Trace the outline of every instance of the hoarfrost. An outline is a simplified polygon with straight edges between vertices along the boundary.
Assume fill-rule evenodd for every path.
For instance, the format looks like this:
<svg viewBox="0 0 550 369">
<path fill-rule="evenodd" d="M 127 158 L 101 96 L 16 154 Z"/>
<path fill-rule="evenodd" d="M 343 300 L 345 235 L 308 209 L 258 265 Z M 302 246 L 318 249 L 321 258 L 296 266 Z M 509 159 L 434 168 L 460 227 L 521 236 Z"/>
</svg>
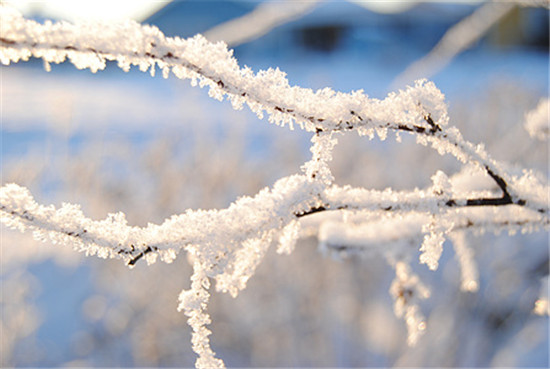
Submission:
<svg viewBox="0 0 550 369">
<path fill-rule="evenodd" d="M 416 343 L 427 327 L 417 301 L 429 297 L 429 291 L 402 259 L 421 244 L 420 261 L 433 270 L 437 269 L 446 236 L 452 241 L 460 264 L 462 289 L 470 291 L 477 289 L 477 272 L 471 251 L 464 242 L 464 232 L 531 232 L 549 229 L 548 182 L 542 175 L 527 170 L 518 176 L 490 157 L 483 146 L 467 142 L 456 127 L 450 126 L 445 97 L 432 82 L 420 80 L 403 90 L 391 93 L 383 100 L 369 98 L 362 90 L 346 94 L 328 88 L 315 91 L 290 85 L 284 72 L 274 68 L 254 74 L 249 67 L 241 68 L 223 43 L 212 44 L 199 35 L 189 39 L 167 38 L 157 28 L 130 22 L 115 24 L 91 23 L 38 23 L 25 19 L 9 6 L 0 5 L 2 27 L 0 61 L 5 65 L 34 57 L 43 59 L 46 68 L 69 59 L 78 69 L 103 70 L 108 60 L 114 60 L 124 72 L 135 66 L 154 75 L 157 66 L 165 78 L 172 72 L 177 78 L 190 80 L 191 85 L 209 88 L 209 96 L 218 100 L 228 98 L 236 110 L 246 105 L 261 118 L 266 114 L 269 122 L 291 128 L 297 126 L 312 133 L 311 159 L 302 166 L 302 172 L 279 179 L 271 188 L 265 188 L 252 197 L 243 196 L 223 210 L 188 210 L 165 220 L 162 224 L 149 224 L 145 227 L 129 226 L 123 213 L 110 214 L 105 220 L 95 221 L 86 217 L 77 205 L 63 204 L 58 208 L 37 204 L 28 190 L 15 184 L 5 184 L 0 189 L 0 220 L 6 226 L 33 234 L 36 239 L 71 247 L 88 255 L 121 259 L 131 267 L 141 260 L 171 262 L 181 250 L 187 251 L 193 261 L 194 270 L 190 289 L 180 293 L 178 310 L 183 311 L 193 329 L 192 348 L 198 355 L 197 368 L 223 367 L 223 362 L 215 357 L 208 340 L 210 318 L 206 311 L 211 280 L 216 280 L 216 289 L 236 296 L 246 285 L 263 259 L 275 236 L 279 235 L 278 253 L 290 253 L 301 234 L 315 234 L 326 251 L 350 254 L 380 253 L 389 260 L 397 275 L 389 290 L 394 299 L 394 313 L 406 321 L 409 345 Z M 375 132 L 383 141 L 389 131 L 415 135 L 418 143 L 430 147 L 440 154 L 452 154 L 466 169 L 451 178 L 441 171 L 432 176 L 432 187 L 405 191 L 367 189 L 336 185 L 329 166 L 337 135 L 353 132 L 373 138 Z"/>
<path fill-rule="evenodd" d="M 277 253 L 282 254 L 290 254 L 294 250 L 297 241 L 299 237 L 300 229 L 300 223 L 295 220 L 289 223 L 281 232 L 279 239 L 279 244 L 277 249 Z"/>
<path fill-rule="evenodd" d="M 420 250 L 422 252 L 420 256 L 420 263 L 425 264 L 432 270 L 436 270 L 439 264 L 439 260 L 443 251 L 443 244 L 445 240 L 444 233 L 440 230 L 432 223 L 430 223 L 427 228 L 428 234 L 425 236 L 422 244 Z"/>
</svg>

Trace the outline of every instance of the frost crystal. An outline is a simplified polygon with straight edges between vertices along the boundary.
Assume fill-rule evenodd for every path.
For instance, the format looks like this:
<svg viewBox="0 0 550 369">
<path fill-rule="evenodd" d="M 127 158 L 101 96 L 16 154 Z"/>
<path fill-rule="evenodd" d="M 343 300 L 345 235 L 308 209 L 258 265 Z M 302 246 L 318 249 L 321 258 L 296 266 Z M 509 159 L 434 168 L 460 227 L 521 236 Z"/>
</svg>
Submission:
<svg viewBox="0 0 550 369">
<path fill-rule="evenodd" d="M 449 179 L 446 174 L 439 170 L 433 177 L 432 175 L 433 189 L 434 193 L 441 196 L 445 195 L 451 198 L 452 192 L 451 183 Z"/>
<path fill-rule="evenodd" d="M 48 71 L 51 63 L 61 63 L 67 59 L 79 69 L 89 68 L 92 72 L 106 68 L 106 61 L 113 60 L 124 72 L 136 65 L 142 72 L 149 71 L 153 76 L 157 66 L 166 78 L 171 71 L 177 78 L 189 79 L 193 86 L 208 87 L 210 96 L 218 100 L 227 97 L 235 108 L 239 109 L 245 104 L 262 119 L 266 112 L 270 122 L 292 128 L 295 124 L 311 132 L 356 129 L 369 135 L 375 128 L 381 137 L 385 137 L 388 129 L 395 130 L 400 125 L 414 131 L 414 127 L 426 126 L 425 113 L 429 111 L 433 120 L 443 127 L 447 124 L 446 107 L 443 94 L 430 82 L 422 80 L 396 94 L 390 94 L 385 100 L 371 99 L 361 91 L 344 94 L 327 88 L 316 91 L 295 86 L 290 86 L 285 73 L 277 69 L 270 69 L 254 74 L 250 68 L 239 68 L 236 60 L 223 42 L 212 44 L 200 35 L 187 39 L 165 37 L 156 27 L 146 26 L 130 21 L 115 24 L 107 23 L 49 23 L 41 24 L 25 19 L 11 7 L 3 5 L 0 10 L 3 44 L 0 50 L 0 61 L 5 65 L 34 57 L 43 59 Z M 99 35 L 96 29 L 102 29 Z"/>
<path fill-rule="evenodd" d="M 432 270 L 436 270 L 438 268 L 439 260 L 443 251 L 443 244 L 445 240 L 444 232 L 432 222 L 424 229 L 429 233 L 425 235 L 420 250 L 422 252 L 420 256 L 420 263 L 425 264 Z"/>
<path fill-rule="evenodd" d="M 215 354 L 210 347 L 208 336 L 212 333 L 205 326 L 211 322 L 209 315 L 205 312 L 210 295 L 208 291 L 210 283 L 204 271 L 203 267 L 199 262 L 195 262 L 194 267 L 194 273 L 191 278 L 192 283 L 190 290 L 185 290 L 180 293 L 178 311 L 183 311 L 185 315 L 189 317 L 188 322 L 193 329 L 191 342 L 193 349 L 199 356 L 196 362 L 196 368 L 206 369 L 211 368 L 225 368 L 224 364 L 222 360 L 215 358 Z"/>
</svg>

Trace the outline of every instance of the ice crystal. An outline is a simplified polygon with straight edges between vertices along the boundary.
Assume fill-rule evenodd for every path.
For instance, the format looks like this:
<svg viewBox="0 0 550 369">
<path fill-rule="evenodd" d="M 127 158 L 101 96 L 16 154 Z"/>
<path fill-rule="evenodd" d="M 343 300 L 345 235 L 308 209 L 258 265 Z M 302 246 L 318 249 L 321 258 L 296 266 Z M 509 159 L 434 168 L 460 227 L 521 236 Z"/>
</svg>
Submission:
<svg viewBox="0 0 550 369">
<path fill-rule="evenodd" d="M 277 250 L 278 254 L 290 254 L 294 250 L 297 240 L 299 236 L 300 228 L 300 223 L 295 220 L 291 222 L 286 226 L 282 230 L 279 239 L 279 244 Z"/>
<path fill-rule="evenodd" d="M 439 264 L 439 260 L 443 251 L 443 244 L 445 240 L 444 232 L 433 222 L 431 222 L 425 227 L 425 231 L 429 232 L 426 236 L 425 234 L 420 250 L 422 252 L 420 256 L 420 263 L 425 264 L 432 270 L 436 270 Z"/>
</svg>

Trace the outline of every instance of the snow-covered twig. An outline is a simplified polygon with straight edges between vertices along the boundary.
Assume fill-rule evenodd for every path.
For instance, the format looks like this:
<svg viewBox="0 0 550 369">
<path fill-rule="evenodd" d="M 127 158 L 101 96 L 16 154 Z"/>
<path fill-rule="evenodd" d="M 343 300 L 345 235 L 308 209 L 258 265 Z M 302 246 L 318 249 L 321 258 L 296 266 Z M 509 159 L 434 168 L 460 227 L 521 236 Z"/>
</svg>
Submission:
<svg viewBox="0 0 550 369">
<path fill-rule="evenodd" d="M 548 187 L 529 170 L 519 177 L 508 172 L 505 167 L 491 158 L 481 145 L 475 145 L 465 140 L 457 128 L 450 126 L 443 94 L 430 82 L 423 80 L 382 100 L 369 98 L 361 90 L 347 94 L 327 89 L 315 91 L 290 85 L 283 72 L 272 69 L 255 74 L 248 68 L 240 68 L 225 44 L 211 44 L 200 36 L 189 39 L 167 38 L 156 28 L 129 22 L 114 24 L 83 23 L 74 25 L 62 22 L 40 24 L 26 19 L 7 6 L 0 6 L 0 59 L 5 65 L 32 57 L 42 58 L 47 66 L 69 59 L 77 68 L 88 68 L 94 72 L 105 67 L 107 61 L 114 60 L 126 72 L 135 64 L 143 71 L 150 70 L 153 75 L 157 65 L 167 78 L 171 71 L 177 78 L 190 79 L 193 85 L 209 86 L 209 96 L 221 100 L 226 96 L 237 110 L 246 104 L 261 118 L 266 113 L 270 122 L 292 128 L 295 124 L 314 134 L 312 140 L 312 159 L 303 165 L 301 173 L 279 179 L 271 188 L 265 188 L 255 196 L 239 198 L 225 210 L 189 210 L 166 220 L 160 225 L 151 224 L 142 228 L 128 225 L 123 213 L 111 214 L 102 222 L 86 218 L 77 205 L 64 204 L 58 209 L 37 204 L 26 189 L 14 184 L 7 184 L 0 188 L 0 220 L 9 227 L 33 232 L 35 238 L 71 246 L 87 254 L 123 259 L 130 267 L 143 259 L 150 263 L 158 259 L 171 262 L 180 250 L 185 249 L 195 261 L 191 289 L 180 294 L 180 309 L 185 312 L 193 329 L 193 347 L 199 356 L 198 367 L 223 366 L 209 346 L 207 324 L 211 321 L 206 313 L 210 280 L 215 278 L 217 290 L 237 295 L 254 273 L 275 236 L 279 236 L 280 252 L 291 252 L 298 235 L 301 220 L 320 213 L 352 212 L 359 216 L 389 213 L 387 226 L 414 216 L 423 221 L 410 233 L 402 232 L 401 236 L 414 239 L 418 234 L 422 243 L 420 261 L 432 269 L 437 268 L 444 240 L 451 232 L 474 229 L 479 231 L 520 230 L 525 232 L 549 228 Z M 427 189 L 397 192 L 392 190 L 378 191 L 334 185 L 329 165 L 337 135 L 352 131 L 373 138 L 375 133 L 383 140 L 389 131 L 415 135 L 418 143 L 430 146 L 441 154 L 450 153 L 463 163 L 470 163 L 494 181 L 494 188 L 481 192 L 458 191 L 441 171 L 433 177 L 433 186 Z M 351 228 L 344 224 L 339 232 L 325 232 L 320 241 L 358 237 L 364 244 L 373 234 L 346 233 Z M 409 272 L 396 264 L 396 275 L 401 284 L 410 278 Z M 374 243 L 384 242 L 383 231 L 374 234 Z M 421 318 L 416 308 L 404 314 Z M 418 332 L 411 328 L 410 342 L 415 341 Z M 398 301 L 400 292 L 391 288 Z"/>
<path fill-rule="evenodd" d="M 68 58 L 77 68 L 88 68 L 94 71 L 105 68 L 107 60 L 116 60 L 121 68 L 127 70 L 134 64 L 144 71 L 150 69 L 153 74 L 157 65 L 167 78 L 171 70 L 178 78 L 191 79 L 191 84 L 210 87 L 209 95 L 218 99 L 227 96 L 237 110 L 245 103 L 260 117 L 267 112 L 270 122 L 292 127 L 296 124 L 311 132 L 341 132 L 354 130 L 358 133 L 373 138 L 375 131 L 382 139 L 386 137 L 388 130 L 415 134 L 419 143 L 429 144 L 441 153 L 450 153 L 463 162 L 475 162 L 486 170 L 503 191 L 503 203 L 515 203 L 521 201 L 508 185 L 510 180 L 497 163 L 493 161 L 480 145 L 476 146 L 464 140 L 459 131 L 453 127 L 447 127 L 448 119 L 443 94 L 430 82 L 420 81 L 405 90 L 390 94 L 385 100 L 369 98 L 361 91 L 344 94 L 327 88 L 316 91 L 295 86 L 290 86 L 283 72 L 272 69 L 255 74 L 248 68 L 241 69 L 223 43 L 212 44 L 200 36 L 185 40 L 178 38 L 167 38 L 155 27 L 143 26 L 131 21 L 119 24 L 71 24 L 62 22 L 53 24 L 47 22 L 43 25 L 23 18 L 19 13 L 6 6 L 0 6 L 0 13 L 3 25 L 0 37 L 0 59 L 3 64 L 25 60 L 32 56 L 42 58 L 46 64 L 62 62 Z M 103 30 L 99 35 L 95 30 L 99 27 Z"/>
<path fill-rule="evenodd" d="M 237 110 L 246 103 L 260 118 L 267 112 L 270 122 L 292 127 L 296 124 L 311 132 L 339 132 L 353 130 L 373 138 L 375 130 L 381 138 L 385 138 L 388 131 L 415 133 L 420 143 L 431 145 L 441 153 L 450 153 L 463 162 L 472 161 L 487 169 L 488 173 L 500 184 L 509 182 L 498 166 L 481 147 L 466 142 L 455 127 L 447 127 L 448 119 L 443 95 L 432 83 L 421 81 L 403 91 L 391 94 L 385 100 L 371 99 L 360 90 L 347 94 L 336 92 L 328 88 L 316 91 L 295 86 L 290 86 L 283 72 L 272 69 L 255 74 L 248 68 L 241 69 L 223 43 L 212 44 L 200 36 L 185 40 L 178 38 L 167 38 L 155 27 L 143 26 L 131 21 L 119 24 L 71 24 L 62 22 L 53 24 L 47 22 L 43 25 L 23 18 L 20 14 L 8 7 L 1 6 L 0 13 L 3 25 L 0 40 L 0 59 L 3 64 L 25 60 L 32 56 L 42 58 L 49 69 L 49 63 L 60 63 L 68 58 L 77 68 L 88 68 L 94 71 L 105 68 L 107 60 L 116 60 L 122 69 L 127 70 L 134 64 L 144 71 L 150 68 L 152 75 L 157 65 L 167 78 L 171 70 L 178 78 L 191 79 L 191 84 L 210 87 L 209 95 L 220 100 L 226 95 Z M 514 193 L 509 193 L 511 202 L 515 202 Z M 95 31 L 99 26 L 103 31 L 99 34 Z"/>
<path fill-rule="evenodd" d="M 427 107 L 431 112 L 431 118 L 445 125 L 445 108 L 442 95 L 431 83 L 422 83 L 402 93 L 393 95 L 384 100 L 370 99 L 361 90 L 350 94 L 338 93 L 328 88 L 317 91 L 289 85 L 284 73 L 277 69 L 271 69 L 254 74 L 249 68 L 239 68 L 237 62 L 223 43 L 210 43 L 200 35 L 189 39 L 167 38 L 155 27 L 143 26 L 131 21 L 117 24 L 70 24 L 65 22 L 40 24 L 23 18 L 20 14 L 6 6 L 1 6 L 0 13 L 3 28 L 0 37 L 0 61 L 6 65 L 33 57 L 42 58 L 48 70 L 50 63 L 59 63 L 68 59 L 79 69 L 89 69 L 93 72 L 104 69 L 108 60 L 118 61 L 118 66 L 127 71 L 134 64 L 143 71 L 150 70 L 153 74 L 157 65 L 167 78 L 171 72 L 178 78 L 191 80 L 192 85 L 208 86 L 210 96 L 221 100 L 226 95 L 238 110 L 246 103 L 261 118 L 266 112 L 270 122 L 292 127 L 296 124 L 311 132 L 353 129 L 363 129 L 365 134 L 370 134 L 375 128 L 386 129 L 400 129 L 398 122 L 406 129 L 417 130 L 422 126 L 429 131 L 420 107 Z M 397 119 L 390 118 L 395 114 L 401 117 Z M 95 31 L 101 29 L 101 34 Z"/>
<path fill-rule="evenodd" d="M 294 175 L 280 179 L 271 189 L 266 188 L 254 197 L 242 197 L 225 210 L 196 210 L 173 216 L 160 225 L 151 224 L 143 228 L 128 225 L 123 213 L 111 214 L 103 221 L 95 221 L 85 217 L 77 205 L 65 204 L 57 210 L 52 206 L 37 205 L 27 189 L 14 184 L 8 184 L 0 188 L 0 209 L 3 223 L 13 228 L 33 231 L 36 238 L 69 245 L 90 255 L 120 258 L 131 266 L 144 257 L 151 264 L 158 256 L 162 261 L 171 262 L 181 249 L 191 249 L 194 245 L 241 242 L 247 238 L 260 236 L 261 232 L 281 229 L 291 222 L 315 214 L 332 211 L 365 212 L 380 212 L 399 215 L 413 214 L 419 224 L 426 223 L 421 214 L 433 214 L 439 212 L 453 217 L 454 229 L 503 229 L 545 227 L 549 226 L 548 208 L 543 205 L 541 198 L 537 211 L 517 204 L 508 209 L 498 209 L 497 204 L 481 204 L 481 200 L 460 200 L 439 195 L 432 190 L 394 191 L 389 189 L 380 191 L 334 185 L 324 188 L 304 175 Z M 382 235 L 378 234 L 381 243 L 386 242 Z M 197 248 L 196 253 L 206 252 Z M 216 250 L 223 253 L 229 250 Z M 243 222 L 234 222 L 239 218 Z"/>
</svg>

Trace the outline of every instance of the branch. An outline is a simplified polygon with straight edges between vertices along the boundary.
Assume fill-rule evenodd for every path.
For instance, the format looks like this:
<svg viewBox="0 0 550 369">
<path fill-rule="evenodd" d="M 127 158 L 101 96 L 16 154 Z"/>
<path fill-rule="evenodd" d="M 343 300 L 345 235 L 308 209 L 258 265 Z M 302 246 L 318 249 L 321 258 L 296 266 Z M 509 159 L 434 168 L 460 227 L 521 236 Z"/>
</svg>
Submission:
<svg viewBox="0 0 550 369">
<path fill-rule="evenodd" d="M 105 220 L 95 221 L 85 216 L 77 205 L 64 204 L 58 209 L 37 204 L 27 189 L 13 184 L 7 184 L 0 188 L 0 221 L 11 228 L 33 231 L 35 238 L 68 245 L 89 255 L 122 259 L 131 266 L 144 257 L 149 263 L 156 261 L 158 255 L 162 261 L 171 262 L 182 248 L 207 259 L 219 259 L 221 254 L 226 259 L 231 259 L 241 243 L 248 238 L 259 237 L 263 232 L 281 228 L 295 218 L 292 213 L 307 210 L 318 201 L 316 195 L 320 188 L 318 183 L 309 181 L 306 176 L 294 175 L 280 180 L 270 189 L 264 189 L 254 197 L 242 197 L 226 209 L 218 210 L 189 210 L 185 213 L 170 218 L 160 225 L 150 224 L 145 228 L 128 226 L 123 213 L 109 214 Z"/>
<path fill-rule="evenodd" d="M 3 25 L 0 37 L 0 59 L 4 65 L 26 59 L 32 56 L 43 59 L 49 69 L 49 63 L 60 63 L 68 59 L 79 69 L 88 68 L 94 72 L 105 68 L 107 60 L 117 61 L 120 67 L 126 71 L 134 64 L 144 71 L 150 69 L 153 74 L 157 65 L 167 78 L 171 70 L 177 78 L 192 80 L 192 84 L 209 87 L 211 96 L 220 100 L 226 95 L 236 108 L 241 108 L 245 102 L 258 116 L 268 113 L 270 122 L 290 126 L 296 123 L 312 133 L 319 129 L 325 131 L 337 130 L 357 124 L 367 128 L 384 127 L 388 122 L 393 123 L 389 108 L 411 124 L 422 125 L 423 120 L 415 105 L 419 103 L 437 108 L 431 113 L 438 115 L 434 119 L 443 119 L 446 111 L 443 101 L 443 95 L 430 83 L 420 83 L 415 87 L 384 100 L 370 99 L 360 90 L 349 94 L 337 93 L 327 88 L 314 92 L 310 89 L 290 86 L 283 72 L 271 69 L 255 74 L 247 67 L 241 69 L 224 43 L 210 43 L 200 35 L 187 39 L 165 37 L 156 27 L 145 26 L 129 21 L 119 24 L 71 24 L 62 22 L 41 24 L 25 19 L 18 13 L 7 6 L 0 6 L 0 19 Z M 351 112 L 355 111 L 367 118 L 363 123 L 358 122 Z"/>
<path fill-rule="evenodd" d="M 410 254 L 418 252 L 418 245 L 422 243 L 423 238 L 427 233 L 423 226 L 433 221 L 433 216 L 426 213 L 413 211 L 409 213 L 399 215 L 383 213 L 376 217 L 369 217 L 362 213 L 344 215 L 337 212 L 327 212 L 310 217 L 302 221 L 302 232 L 310 236 L 317 236 L 322 249 L 340 255 L 353 255 L 358 254 L 362 256 L 394 254 Z M 466 209 L 447 210 L 435 216 L 437 223 L 450 230 L 449 234 L 465 231 L 477 233 L 498 232 L 506 231 L 510 233 L 523 232 L 531 232 L 543 229 L 548 229 L 550 225 L 550 220 L 528 210 L 495 211 L 495 207 L 478 208 L 473 212 Z"/>
<path fill-rule="evenodd" d="M 121 24 L 86 24 L 50 23 L 40 24 L 26 19 L 8 6 L 0 6 L 0 19 L 3 25 L 0 37 L 0 58 L 4 65 L 34 56 L 44 59 L 45 63 L 59 63 L 68 58 L 79 68 L 89 68 L 93 71 L 104 68 L 107 60 L 116 60 L 121 68 L 128 70 L 131 65 L 137 65 L 143 70 L 161 68 L 166 77 L 171 70 L 175 75 L 210 87 L 210 95 L 220 99 L 226 94 L 237 109 L 245 102 L 258 114 L 268 113 L 271 122 L 290 125 L 294 122 L 313 132 L 342 132 L 355 130 L 360 134 L 374 136 L 374 128 L 383 139 L 388 129 L 415 134 L 421 144 L 430 144 L 441 153 L 450 153 L 463 162 L 475 162 L 486 171 L 502 191 L 501 198 L 470 198 L 465 201 L 449 197 L 442 207 L 517 205 L 531 207 L 542 213 L 549 212 L 546 205 L 519 197 L 512 188 L 513 181 L 483 149 L 464 140 L 456 127 L 446 127 L 448 120 L 443 94 L 431 83 L 422 81 L 404 91 L 391 94 L 384 100 L 370 99 L 360 91 L 345 94 L 326 89 L 315 91 L 289 85 L 284 73 L 277 70 L 262 71 L 255 75 L 248 68 L 240 69 L 235 59 L 223 44 L 211 44 L 199 36 L 191 39 L 167 38 L 156 28 L 129 22 Z M 159 251 L 167 247 L 155 246 L 150 242 L 137 241 L 120 244 L 81 232 L 84 228 L 78 227 L 67 232 L 61 227 L 46 229 L 72 238 L 80 238 L 84 244 L 94 244 L 126 257 L 133 264 L 143 257 L 155 253 L 145 252 L 148 248 Z M 305 206 L 294 211 L 294 216 L 301 217 L 325 209 L 353 208 L 356 204 L 351 201 L 340 205 L 333 204 Z M 402 204 L 385 204 L 384 209 L 398 209 Z M 12 213 L 26 223 L 25 213 Z M 133 234 L 141 230 L 130 228 L 126 232 Z M 437 200 L 425 198 L 422 204 Z M 182 237 L 177 244 L 186 244 Z M 102 33 L 95 32 L 101 26 Z M 176 242 L 172 237 L 168 243 Z"/>
<path fill-rule="evenodd" d="M 225 45 L 208 43 L 201 35 L 190 39 L 167 38 L 156 28 L 129 22 L 118 24 L 98 24 L 38 23 L 28 20 L 7 6 L 0 5 L 0 61 L 5 65 L 32 57 L 43 58 L 47 70 L 50 63 L 60 63 L 68 59 L 79 69 L 88 68 L 93 72 L 105 68 L 107 60 L 116 61 L 125 72 L 135 65 L 154 74 L 157 65 L 167 78 L 171 71 L 178 78 L 191 80 L 192 85 L 209 86 L 209 96 L 221 100 L 226 96 L 238 110 L 246 103 L 260 118 L 266 112 L 271 123 L 300 127 L 314 133 L 311 150 L 314 157 L 301 168 L 305 174 L 285 177 L 251 197 L 241 197 L 227 208 L 219 210 L 189 210 L 166 220 L 160 225 L 151 224 L 142 228 L 128 225 L 123 213 L 109 214 L 105 220 L 97 221 L 85 217 L 77 205 L 64 204 L 59 208 L 37 204 L 27 190 L 12 183 L 0 188 L 0 221 L 11 228 L 32 231 L 35 238 L 71 246 L 87 254 L 122 259 L 131 267 L 144 258 L 149 263 L 161 259 L 170 263 L 183 248 L 195 259 L 192 288 L 180 295 L 180 306 L 190 318 L 195 352 L 199 354 L 198 366 L 223 366 L 209 347 L 206 309 L 210 278 L 216 279 L 216 289 L 235 295 L 242 290 L 265 254 L 275 234 L 281 231 L 281 250 L 291 250 L 299 232 L 299 221 L 326 216 L 331 210 L 371 217 L 385 213 L 393 221 L 402 221 L 407 215 L 422 219 L 421 232 L 425 234 L 420 262 L 436 269 L 446 234 L 456 229 L 477 228 L 481 231 L 506 229 L 528 231 L 549 228 L 548 188 L 527 171 L 521 178 L 511 175 L 487 154 L 481 145 L 476 146 L 465 140 L 456 128 L 447 126 L 449 120 L 443 94 L 431 82 L 417 81 L 414 86 L 390 95 L 383 100 L 372 99 L 358 91 L 346 94 L 327 89 L 315 91 L 290 85 L 283 72 L 272 69 L 255 74 L 248 68 L 240 68 Z M 382 140 L 389 131 L 414 133 L 418 143 L 431 146 L 441 154 L 450 153 L 463 163 L 473 163 L 490 177 L 502 193 L 500 197 L 492 197 L 493 192 L 455 192 L 445 174 L 439 173 L 433 177 L 434 185 L 428 189 L 398 192 L 390 190 L 379 191 L 332 185 L 333 177 L 328 165 L 336 140 L 334 134 L 352 131 L 373 138 L 375 131 Z"/>
<path fill-rule="evenodd" d="M 432 189 L 408 191 L 380 191 L 332 185 L 324 190 L 304 175 L 294 175 L 280 179 L 271 189 L 264 189 L 254 197 L 242 197 L 226 209 L 205 211 L 201 210 L 191 211 L 170 218 L 160 225 L 151 224 L 144 228 L 128 226 L 123 214 L 112 214 L 102 221 L 94 221 L 84 216 L 78 206 L 65 204 L 59 209 L 38 205 L 27 190 L 14 184 L 9 184 L 0 188 L 0 205 L 1 221 L 12 228 L 35 230 L 35 237 L 68 244 L 80 251 L 105 257 L 121 258 L 131 267 L 144 257 L 149 262 L 154 262 L 157 254 L 163 261 L 170 262 L 182 248 L 191 249 L 198 254 L 220 254 L 231 255 L 234 251 L 231 246 L 268 230 L 281 229 L 293 220 L 331 210 L 366 211 L 381 211 L 394 214 L 405 214 L 413 212 L 437 213 L 448 210 L 475 207 L 489 207 L 511 205 L 508 198 L 495 199 L 480 197 L 470 199 L 452 198 L 435 193 Z M 549 223 L 548 206 L 538 203 L 515 202 L 514 206 L 538 214 L 538 223 L 545 228 Z M 496 222 L 503 227 L 508 224 Z M 196 245 L 211 245 L 200 248 Z"/>
<path fill-rule="evenodd" d="M 223 43 L 211 44 L 200 35 L 187 40 L 166 37 L 156 28 L 129 21 L 121 24 L 71 24 L 62 22 L 41 24 L 25 19 L 16 11 L 4 5 L 0 7 L 0 19 L 3 25 L 0 37 L 0 59 L 3 64 L 25 60 L 32 56 L 43 59 L 49 69 L 49 63 L 59 63 L 69 59 L 78 69 L 89 68 L 94 72 L 105 67 L 107 59 L 116 61 L 125 72 L 133 65 L 137 65 L 143 72 L 150 68 L 153 75 L 157 65 L 167 78 L 171 70 L 177 78 L 190 79 L 193 85 L 208 86 L 210 96 L 220 100 L 226 96 L 237 110 L 245 103 L 261 118 L 266 111 L 270 122 L 293 127 L 294 123 L 311 132 L 338 132 L 353 131 L 373 138 L 375 129 L 381 138 L 385 138 L 387 130 L 406 132 L 417 135 L 417 140 L 424 145 L 428 143 L 441 154 L 450 153 L 463 162 L 473 161 L 486 168 L 504 181 L 508 181 L 505 174 L 483 149 L 464 140 L 457 129 L 453 127 L 446 128 L 448 117 L 443 95 L 431 82 L 419 81 L 414 86 L 390 95 L 384 100 L 372 99 L 358 91 L 347 94 L 336 92 L 328 88 L 316 91 L 290 85 L 283 72 L 272 69 L 255 74 L 247 67 L 241 69 Z M 103 30 L 99 35 L 97 29 Z"/>
</svg>

